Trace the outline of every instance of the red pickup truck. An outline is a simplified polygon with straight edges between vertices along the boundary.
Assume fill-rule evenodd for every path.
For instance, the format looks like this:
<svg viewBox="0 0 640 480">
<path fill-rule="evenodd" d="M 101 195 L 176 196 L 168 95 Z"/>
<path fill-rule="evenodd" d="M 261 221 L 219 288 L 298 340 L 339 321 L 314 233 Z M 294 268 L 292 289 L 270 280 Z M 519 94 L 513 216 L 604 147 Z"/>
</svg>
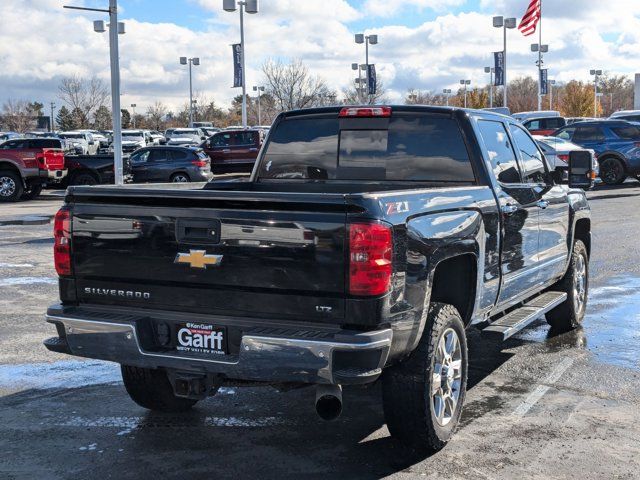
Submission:
<svg viewBox="0 0 640 480">
<path fill-rule="evenodd" d="M 59 181 L 66 176 L 63 142 L 59 139 L 53 138 L 20 138 L 6 141 L 0 145 L 0 202 L 13 202 L 22 199 L 29 200 L 37 197 L 46 183 Z"/>
<path fill-rule="evenodd" d="M 203 142 L 200 146 L 211 159 L 211 169 L 216 173 L 239 172 L 251 172 L 265 137 L 264 131 L 260 129 L 240 129 L 238 130 L 226 130 L 218 132 Z"/>
</svg>

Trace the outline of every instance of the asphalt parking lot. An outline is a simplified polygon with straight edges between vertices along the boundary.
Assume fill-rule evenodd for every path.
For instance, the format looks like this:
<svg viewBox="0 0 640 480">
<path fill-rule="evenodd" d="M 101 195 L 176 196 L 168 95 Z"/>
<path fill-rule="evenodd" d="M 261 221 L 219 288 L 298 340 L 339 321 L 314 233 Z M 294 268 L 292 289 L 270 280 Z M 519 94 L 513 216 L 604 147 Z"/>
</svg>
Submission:
<svg viewBox="0 0 640 480">
<path fill-rule="evenodd" d="M 51 217 L 62 202 L 61 192 L 46 193 L 39 200 L 0 206 L 0 452 L 0 479 L 105 478 L 325 478 L 329 475 L 346 478 L 468 478 L 491 479 L 534 478 L 637 478 L 640 467 L 640 273 L 638 240 L 640 236 L 640 184 L 630 181 L 617 188 L 599 188 L 589 193 L 593 214 L 593 244 L 589 309 L 582 329 L 556 336 L 542 319 L 507 343 L 489 343 L 471 329 L 469 389 L 460 429 L 448 447 L 427 458 L 413 456 L 390 438 L 382 416 L 379 387 L 345 389 L 343 416 L 328 424 L 316 418 L 313 388 L 280 393 L 268 388 L 226 388 L 185 415 L 162 415 L 145 411 L 130 400 L 121 382 L 117 365 L 94 361 L 81 361 L 46 351 L 40 342 L 55 332 L 42 318 L 46 307 L 57 300 L 57 283 L 52 262 Z"/>
</svg>

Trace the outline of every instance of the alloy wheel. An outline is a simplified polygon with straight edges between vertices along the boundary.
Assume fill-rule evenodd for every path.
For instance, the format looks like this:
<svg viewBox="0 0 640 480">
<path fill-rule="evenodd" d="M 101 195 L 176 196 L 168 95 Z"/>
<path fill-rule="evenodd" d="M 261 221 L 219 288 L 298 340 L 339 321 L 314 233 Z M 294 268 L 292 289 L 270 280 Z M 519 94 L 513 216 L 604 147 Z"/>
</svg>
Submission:
<svg viewBox="0 0 640 480">
<path fill-rule="evenodd" d="M 8 197 L 12 196 L 15 192 L 16 188 L 16 184 L 13 178 L 6 176 L 2 176 L 4 177 L 0 177 L 0 195 L 4 197 Z"/>
<path fill-rule="evenodd" d="M 454 329 L 448 328 L 440 337 L 436 351 L 431 386 L 431 398 L 433 410 L 436 420 L 440 426 L 446 426 L 454 417 L 460 394 L 462 378 L 462 354 L 459 336 Z"/>
</svg>

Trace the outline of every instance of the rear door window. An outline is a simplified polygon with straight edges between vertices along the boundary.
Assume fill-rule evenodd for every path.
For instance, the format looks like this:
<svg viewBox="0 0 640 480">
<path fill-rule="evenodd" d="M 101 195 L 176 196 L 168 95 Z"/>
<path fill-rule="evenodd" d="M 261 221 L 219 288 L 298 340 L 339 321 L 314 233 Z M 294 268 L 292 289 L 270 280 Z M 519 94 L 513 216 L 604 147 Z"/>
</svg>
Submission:
<svg viewBox="0 0 640 480">
<path fill-rule="evenodd" d="M 231 134 L 229 133 L 220 133 L 222 134 L 217 134 L 211 139 L 210 144 L 212 148 L 215 147 L 226 147 L 230 145 L 231 141 Z"/>
<path fill-rule="evenodd" d="M 601 128 L 596 126 L 581 126 L 577 128 L 572 140 L 575 142 L 600 142 L 605 141 L 605 136 Z"/>
<path fill-rule="evenodd" d="M 518 164 L 513 146 L 505 128 L 501 122 L 488 120 L 479 120 L 478 124 L 481 136 L 488 154 L 494 176 L 503 184 L 513 184 L 522 183 Z"/>
<path fill-rule="evenodd" d="M 238 132 L 233 134 L 233 146 L 248 146 L 254 144 L 254 137 L 253 132 Z"/>
<path fill-rule="evenodd" d="M 463 137 L 456 121 L 448 117 L 425 114 L 410 114 L 396 113 L 389 119 L 341 120 L 337 118 L 292 118 L 281 121 L 270 136 L 260 172 L 260 178 L 416 181 L 441 181 L 474 182 L 475 178 Z"/>
<path fill-rule="evenodd" d="M 576 127 L 570 127 L 564 129 L 559 133 L 555 136 L 564 140 L 571 141 L 576 131 Z"/>
</svg>

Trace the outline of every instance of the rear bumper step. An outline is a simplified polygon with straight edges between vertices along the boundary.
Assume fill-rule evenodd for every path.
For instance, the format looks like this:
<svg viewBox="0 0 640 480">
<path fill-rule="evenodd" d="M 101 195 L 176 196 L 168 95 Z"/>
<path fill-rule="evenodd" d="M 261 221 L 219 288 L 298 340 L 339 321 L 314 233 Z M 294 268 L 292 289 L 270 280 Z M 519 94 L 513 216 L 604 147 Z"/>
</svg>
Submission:
<svg viewBox="0 0 640 480">
<path fill-rule="evenodd" d="M 231 354 L 218 357 L 188 356 L 175 351 L 161 352 L 145 350 L 139 339 L 147 334 L 144 322 L 138 323 L 134 316 L 123 316 L 119 319 L 99 320 L 86 316 L 57 313 L 47 313 L 46 321 L 56 324 L 60 337 L 46 340 L 44 345 L 50 350 L 83 357 L 112 361 L 122 364 L 148 368 L 163 368 L 186 372 L 218 374 L 230 379 L 273 383 L 290 382 L 333 384 L 361 384 L 373 382 L 379 377 L 387 360 L 392 340 L 392 331 L 388 329 L 366 332 L 342 330 L 331 335 L 324 333 L 315 337 L 307 332 L 303 337 L 263 335 L 252 332 L 243 334 L 237 354 Z"/>
<path fill-rule="evenodd" d="M 499 318 L 482 330 L 483 336 L 488 336 L 505 340 L 511 337 L 554 308 L 563 302 L 567 299 L 567 294 L 563 292 L 557 292 L 549 291 L 529 301 L 523 306 Z"/>
</svg>

